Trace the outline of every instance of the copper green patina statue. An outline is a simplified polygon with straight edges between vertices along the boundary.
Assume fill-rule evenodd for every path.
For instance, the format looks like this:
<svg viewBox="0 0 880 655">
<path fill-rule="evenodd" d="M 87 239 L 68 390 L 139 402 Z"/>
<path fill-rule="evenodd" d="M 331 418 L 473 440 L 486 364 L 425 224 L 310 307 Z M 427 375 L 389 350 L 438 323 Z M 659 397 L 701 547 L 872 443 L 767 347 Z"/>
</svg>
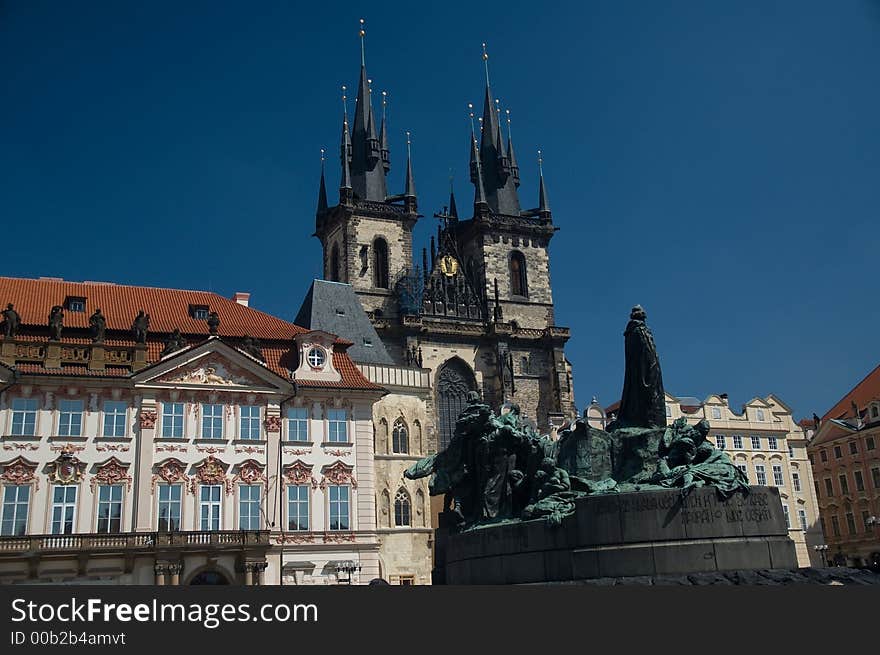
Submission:
<svg viewBox="0 0 880 655">
<path fill-rule="evenodd" d="M 635 307 L 627 331 L 625 394 L 630 393 L 624 420 L 609 425 L 609 431 L 593 428 L 581 419 L 561 431 L 558 442 L 539 435 L 521 415 L 519 406 L 506 402 L 497 416 L 475 391 L 468 395 L 468 404 L 456 422 L 455 433 L 447 448 L 414 464 L 403 473 L 409 480 L 430 476 L 429 489 L 431 495 L 445 495 L 445 516 L 457 529 L 468 529 L 500 522 L 544 518 L 552 525 L 574 512 L 575 500 L 583 495 L 669 488 L 680 488 L 683 495 L 696 487 L 713 486 L 722 499 L 737 492 L 748 493 L 749 487 L 745 474 L 707 440 L 709 426 L 705 419 L 692 427 L 682 417 L 667 427 L 657 399 L 663 399 L 662 377 L 650 332 L 644 322 L 644 311 Z"/>
</svg>

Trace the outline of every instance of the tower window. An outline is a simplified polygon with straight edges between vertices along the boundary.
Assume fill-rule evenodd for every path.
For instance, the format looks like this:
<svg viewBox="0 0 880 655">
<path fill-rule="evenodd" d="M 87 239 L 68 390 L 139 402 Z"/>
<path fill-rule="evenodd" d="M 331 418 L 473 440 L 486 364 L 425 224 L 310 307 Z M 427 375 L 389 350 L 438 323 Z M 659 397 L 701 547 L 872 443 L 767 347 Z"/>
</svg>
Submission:
<svg viewBox="0 0 880 655">
<path fill-rule="evenodd" d="M 330 280 L 338 282 L 341 281 L 340 276 L 340 272 L 339 249 L 338 244 L 334 243 L 331 254 L 330 271 Z"/>
<path fill-rule="evenodd" d="M 527 297 L 528 291 L 526 273 L 526 264 L 524 255 L 518 251 L 512 251 L 509 264 L 510 270 L 510 283 L 511 295 Z"/>
<path fill-rule="evenodd" d="M 373 248 L 373 275 L 375 287 L 385 289 L 389 288 L 388 251 L 387 242 L 382 238 L 378 238 L 374 241 Z"/>
</svg>

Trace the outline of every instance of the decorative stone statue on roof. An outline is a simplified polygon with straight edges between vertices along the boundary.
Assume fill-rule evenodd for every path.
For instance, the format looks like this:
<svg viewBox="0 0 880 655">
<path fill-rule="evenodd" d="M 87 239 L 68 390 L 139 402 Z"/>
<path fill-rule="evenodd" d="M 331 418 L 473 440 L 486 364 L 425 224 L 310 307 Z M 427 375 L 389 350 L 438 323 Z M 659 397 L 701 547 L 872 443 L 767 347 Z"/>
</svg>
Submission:
<svg viewBox="0 0 880 655">
<path fill-rule="evenodd" d="M 92 338 L 94 343 L 103 343 L 105 339 L 106 325 L 106 320 L 104 316 L 101 312 L 100 308 L 97 308 L 90 318 L 89 322 Z"/>
<path fill-rule="evenodd" d="M 265 361 L 262 351 L 261 345 L 259 340 L 248 335 L 244 337 L 243 341 L 240 347 L 243 351 L 261 361 Z"/>
<path fill-rule="evenodd" d="M 209 330 L 210 335 L 217 335 L 220 322 L 219 314 L 215 311 L 209 314 L 206 320 Z"/>
<path fill-rule="evenodd" d="M 14 338 L 17 334 L 21 323 L 19 314 L 14 310 L 14 306 L 12 303 L 8 303 L 6 309 L 2 311 L 3 321 L 3 333 L 6 338 Z"/>
<path fill-rule="evenodd" d="M 178 327 L 175 329 L 172 334 L 170 334 L 161 353 L 161 357 L 163 357 L 186 347 L 186 341 L 183 337 Z"/>
<path fill-rule="evenodd" d="M 56 341 L 60 341 L 63 325 L 63 321 L 64 315 L 62 306 L 57 305 L 52 307 L 48 320 L 50 340 Z"/>
<path fill-rule="evenodd" d="M 143 309 L 141 309 L 135 318 L 131 327 L 134 337 L 136 343 L 141 344 L 145 344 L 150 322 L 150 315 L 145 313 Z"/>
<path fill-rule="evenodd" d="M 660 365 L 652 333 L 646 324 L 646 313 L 639 304 L 632 308 L 629 322 L 625 330 L 625 375 L 622 396 L 616 421 L 608 426 L 610 431 L 615 428 L 635 427 L 652 428 L 666 426 L 665 403 L 665 396 Z"/>
</svg>

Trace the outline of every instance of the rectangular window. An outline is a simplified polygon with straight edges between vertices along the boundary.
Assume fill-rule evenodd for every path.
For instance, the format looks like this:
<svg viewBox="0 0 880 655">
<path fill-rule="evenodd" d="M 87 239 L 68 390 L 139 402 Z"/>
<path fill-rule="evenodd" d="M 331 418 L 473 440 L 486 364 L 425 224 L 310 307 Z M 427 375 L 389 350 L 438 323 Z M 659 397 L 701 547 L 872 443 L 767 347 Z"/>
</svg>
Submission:
<svg viewBox="0 0 880 655">
<path fill-rule="evenodd" d="M 261 410 L 260 406 L 252 405 L 244 405 L 240 407 L 240 432 L 239 439 L 258 440 L 261 438 L 261 423 L 260 418 L 261 414 Z"/>
<path fill-rule="evenodd" d="M 36 432 L 36 422 L 38 406 L 38 400 L 35 398 L 16 398 L 12 400 L 12 427 L 11 434 L 14 436 L 34 436 Z"/>
<path fill-rule="evenodd" d="M 736 465 L 743 473 L 746 477 L 747 479 L 748 477 L 748 469 L 746 464 L 741 463 Z"/>
<path fill-rule="evenodd" d="M 309 531 L 309 497 L 310 487 L 307 485 L 287 486 L 288 506 L 288 512 L 287 516 L 288 530 L 295 531 Z"/>
<path fill-rule="evenodd" d="M 835 537 L 840 537 L 840 529 L 839 518 L 836 516 L 832 516 L 832 532 Z"/>
<path fill-rule="evenodd" d="M 222 404 L 202 404 L 202 439 L 223 439 L 224 408 Z"/>
<path fill-rule="evenodd" d="M 99 485 L 98 490 L 97 533 L 117 533 L 121 532 L 122 501 L 122 485 Z"/>
<path fill-rule="evenodd" d="M 800 526 L 802 531 L 807 531 L 808 527 L 807 522 L 807 518 L 805 510 L 801 508 L 797 509 L 798 517 Z"/>
<path fill-rule="evenodd" d="M 2 514 L 2 521 L 0 521 L 0 535 L 7 536 L 21 536 L 26 534 L 29 502 L 31 487 L 27 485 L 9 485 L 4 487 Z"/>
<path fill-rule="evenodd" d="M 765 420 L 765 414 L 763 409 L 757 409 L 756 413 L 757 415 L 757 421 L 762 422 Z"/>
<path fill-rule="evenodd" d="M 178 484 L 159 484 L 158 489 L 158 531 L 171 532 L 179 531 L 181 527 L 181 505 L 182 485 Z"/>
<path fill-rule="evenodd" d="M 58 400 L 59 417 L 58 436 L 64 436 L 77 437 L 82 435 L 82 419 L 84 406 L 82 400 Z"/>
<path fill-rule="evenodd" d="M 869 520 L 870 512 L 864 509 L 861 513 L 862 524 L 864 527 L 866 532 L 870 531 L 870 527 Z"/>
<path fill-rule="evenodd" d="M 788 446 L 788 451 L 790 459 L 795 459 L 795 451 L 794 447 L 790 444 Z"/>
<path fill-rule="evenodd" d="M 789 508 L 787 504 L 783 503 L 782 506 L 785 518 L 787 528 L 791 530 L 791 523 L 790 519 Z"/>
<path fill-rule="evenodd" d="M 309 441 L 308 428 L 308 410 L 303 407 L 288 408 L 288 440 L 295 441 L 305 442 Z"/>
<path fill-rule="evenodd" d="M 830 498 L 834 496 L 832 482 L 831 478 L 825 478 L 825 480 L 826 496 Z"/>
<path fill-rule="evenodd" d="M 205 531 L 215 531 L 220 529 L 221 522 L 222 486 L 218 485 L 204 485 L 200 487 L 200 530 Z"/>
<path fill-rule="evenodd" d="M 711 409 L 713 419 L 721 419 L 721 409 L 718 407 L 712 407 L 712 411 Z"/>
<path fill-rule="evenodd" d="M 842 450 L 840 446 L 835 446 L 834 449 L 834 455 L 836 459 L 840 459 L 842 456 Z"/>
<path fill-rule="evenodd" d="M 846 517 L 848 533 L 852 535 L 857 533 L 854 515 L 852 512 L 847 512 Z"/>
<path fill-rule="evenodd" d="M 72 534 L 74 531 L 77 491 L 78 487 L 71 485 L 59 485 L 53 487 L 53 497 L 51 521 L 51 534 Z"/>
<path fill-rule="evenodd" d="M 261 485 L 239 485 L 239 530 L 260 530 L 260 507 Z"/>
<path fill-rule="evenodd" d="M 671 408 L 669 404 L 666 404 L 665 407 L 665 416 L 667 417 L 671 417 L 672 415 L 672 413 Z"/>
<path fill-rule="evenodd" d="M 769 450 L 774 450 L 772 451 L 778 450 L 778 442 L 777 437 L 773 436 L 769 437 L 768 438 L 768 446 Z"/>
<path fill-rule="evenodd" d="M 821 450 L 820 452 L 820 456 L 821 462 L 827 462 L 828 460 L 827 451 L 825 450 Z"/>
<path fill-rule="evenodd" d="M 844 495 L 849 493 L 848 480 L 846 474 L 839 475 L 839 480 L 841 492 Z"/>
<path fill-rule="evenodd" d="M 756 464 L 755 466 L 757 483 L 759 485 L 766 485 L 767 480 L 766 479 L 765 465 Z"/>
<path fill-rule="evenodd" d="M 760 437 L 756 436 L 751 436 L 750 438 L 751 442 L 751 446 L 753 450 L 758 450 L 761 448 Z"/>
<path fill-rule="evenodd" d="M 858 449 L 857 442 L 855 441 L 850 441 L 849 444 L 849 448 L 850 454 L 858 454 Z"/>
<path fill-rule="evenodd" d="M 167 438 L 184 438 L 184 404 L 175 402 L 162 403 L 162 437 Z"/>
<path fill-rule="evenodd" d="M 127 403 L 124 401 L 105 401 L 104 406 L 104 418 L 103 437 L 126 437 L 127 409 Z"/>
<path fill-rule="evenodd" d="M 784 480 L 782 466 L 780 465 L 772 465 L 772 470 L 774 482 L 774 485 L 780 487 L 784 487 Z"/>
<path fill-rule="evenodd" d="M 814 485 L 817 498 L 821 497 L 819 481 L 814 479 Z"/>
<path fill-rule="evenodd" d="M 716 447 L 719 449 L 724 449 L 726 446 L 726 439 L 724 435 L 716 435 L 715 440 L 716 438 Z"/>
<path fill-rule="evenodd" d="M 874 437 L 866 437 L 866 450 L 874 450 L 876 446 L 875 445 L 875 441 Z"/>
<path fill-rule="evenodd" d="M 872 474 L 872 478 L 873 486 L 875 490 L 880 490 L 880 468 L 872 468 L 871 470 Z"/>
<path fill-rule="evenodd" d="M 736 449 L 741 450 L 743 447 L 743 443 L 742 436 L 740 435 L 733 435 L 732 440 L 733 438 L 733 448 Z"/>
<path fill-rule="evenodd" d="M 792 472 L 792 477 L 793 487 L 795 492 L 800 492 L 801 488 L 800 477 L 798 472 Z"/>
<path fill-rule="evenodd" d="M 343 443 L 348 442 L 347 429 L 347 412 L 343 409 L 332 409 L 327 411 L 329 432 L 328 439 L 329 442 L 339 442 Z"/>
<path fill-rule="evenodd" d="M 853 472 L 856 490 L 859 491 L 864 491 L 865 489 L 863 474 L 861 470 L 857 470 Z"/>
<path fill-rule="evenodd" d="M 349 486 L 329 486 L 329 506 L 330 530 L 350 530 L 349 511 Z"/>
</svg>

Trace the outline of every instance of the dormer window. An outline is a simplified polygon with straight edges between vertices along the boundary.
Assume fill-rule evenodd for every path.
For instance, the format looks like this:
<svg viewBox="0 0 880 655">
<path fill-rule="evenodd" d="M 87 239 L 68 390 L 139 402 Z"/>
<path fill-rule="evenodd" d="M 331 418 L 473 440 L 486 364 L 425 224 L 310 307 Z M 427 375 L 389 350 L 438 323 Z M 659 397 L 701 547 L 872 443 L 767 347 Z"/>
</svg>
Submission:
<svg viewBox="0 0 880 655">
<path fill-rule="evenodd" d="M 326 361 L 326 356 L 322 348 L 314 347 L 307 352 L 307 363 L 314 369 L 319 369 L 323 367 Z"/>
<path fill-rule="evenodd" d="M 209 313 L 209 307 L 206 305 L 198 305 L 190 304 L 189 307 L 189 313 L 192 318 L 196 320 L 207 320 Z"/>
<path fill-rule="evenodd" d="M 68 296 L 65 301 L 64 307 L 70 312 L 86 312 L 86 297 Z"/>
<path fill-rule="evenodd" d="M 364 337 L 363 340 L 363 346 L 368 347 L 373 347 L 373 343 L 372 343 L 371 339 Z"/>
</svg>

